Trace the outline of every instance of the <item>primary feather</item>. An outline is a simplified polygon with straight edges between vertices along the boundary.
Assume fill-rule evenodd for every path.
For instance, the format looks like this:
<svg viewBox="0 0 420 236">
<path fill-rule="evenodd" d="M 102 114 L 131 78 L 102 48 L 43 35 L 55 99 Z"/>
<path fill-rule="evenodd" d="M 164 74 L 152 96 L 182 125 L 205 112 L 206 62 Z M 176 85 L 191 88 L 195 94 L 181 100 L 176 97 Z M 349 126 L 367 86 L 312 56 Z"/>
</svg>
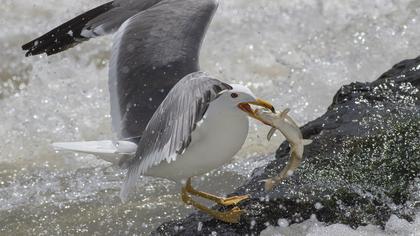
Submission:
<svg viewBox="0 0 420 236">
<path fill-rule="evenodd" d="M 143 174 L 151 167 L 165 160 L 169 162 L 175 161 L 178 155 L 182 154 L 191 142 L 191 134 L 195 129 L 198 122 L 201 121 L 209 106 L 209 104 L 219 96 L 221 92 L 231 89 L 231 86 L 216 79 L 209 77 L 206 73 L 200 72 L 195 72 L 185 77 L 179 82 L 174 87 L 153 115 L 148 124 L 138 145 L 138 150 L 134 158 L 129 165 L 127 176 L 121 190 L 120 197 L 124 201 L 133 187 L 139 175 Z"/>
</svg>

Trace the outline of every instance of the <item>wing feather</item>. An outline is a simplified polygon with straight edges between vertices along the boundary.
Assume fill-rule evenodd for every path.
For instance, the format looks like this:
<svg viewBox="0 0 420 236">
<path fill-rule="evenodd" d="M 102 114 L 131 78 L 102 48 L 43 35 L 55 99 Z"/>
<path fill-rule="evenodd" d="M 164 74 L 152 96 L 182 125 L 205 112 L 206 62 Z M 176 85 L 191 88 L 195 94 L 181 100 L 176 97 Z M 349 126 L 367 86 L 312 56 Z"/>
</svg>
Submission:
<svg viewBox="0 0 420 236">
<path fill-rule="evenodd" d="M 138 140 L 153 114 L 167 94 L 178 81 L 190 73 L 199 71 L 199 53 L 205 33 L 218 4 L 218 0 L 114 0 L 97 7 L 78 16 L 23 46 L 27 56 L 45 53 L 49 55 L 58 53 L 85 41 L 99 36 L 116 32 L 113 45 L 109 71 L 109 87 L 111 102 L 111 113 L 113 130 L 120 138 Z"/>
<path fill-rule="evenodd" d="M 217 0 L 162 0 L 151 7 L 131 17 L 121 26 L 116 35 L 111 57 L 109 78 L 110 76 L 111 112 L 113 129 L 120 138 L 135 138 L 140 137 L 148 122 L 167 94 L 178 81 L 188 74 L 199 71 L 199 65 L 198 61 L 201 44 L 208 26 L 217 7 Z"/>
<path fill-rule="evenodd" d="M 192 138 L 192 133 L 195 129 L 199 121 L 201 121 L 209 104 L 217 98 L 220 94 L 223 91 L 232 89 L 231 86 L 209 76 L 202 72 L 195 72 L 185 77 L 177 84 L 174 87 L 156 111 L 149 122 L 139 143 L 137 152 L 135 157 L 129 165 L 127 176 L 121 191 L 120 196 L 122 200 L 126 200 L 129 192 L 134 185 L 139 175 L 143 174 L 151 167 L 165 161 L 169 162 L 175 161 L 178 155 L 184 152 L 191 142 Z"/>
<path fill-rule="evenodd" d="M 140 1 L 124 0 L 114 0 L 97 7 L 77 16 L 43 35 L 22 46 L 22 49 L 26 51 L 26 56 L 39 55 L 37 54 L 45 53 L 48 55 L 59 53 L 90 39 L 115 32 L 123 22 L 137 13 L 149 8 L 163 0 L 144 0 Z"/>
</svg>

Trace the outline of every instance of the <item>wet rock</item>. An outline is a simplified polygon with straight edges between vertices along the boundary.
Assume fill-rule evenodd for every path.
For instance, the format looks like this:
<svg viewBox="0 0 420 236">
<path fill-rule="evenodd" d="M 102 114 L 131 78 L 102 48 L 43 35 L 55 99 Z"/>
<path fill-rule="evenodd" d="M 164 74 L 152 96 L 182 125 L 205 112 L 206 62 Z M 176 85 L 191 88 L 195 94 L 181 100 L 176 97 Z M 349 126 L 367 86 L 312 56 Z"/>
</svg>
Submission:
<svg viewBox="0 0 420 236">
<path fill-rule="evenodd" d="M 264 192 L 262 180 L 277 174 L 285 165 L 289 157 L 289 148 L 287 143 L 282 144 L 276 154 L 276 159 L 267 166 L 255 171 L 250 180 L 233 194 L 251 194 L 251 199 L 241 203 L 240 207 L 246 210 L 239 224 L 228 224 L 215 220 L 204 214 L 197 212 L 184 219 L 163 224 L 155 231 L 154 235 L 199 235 L 203 234 L 232 235 L 258 234 L 269 225 L 277 225 L 280 219 L 287 219 L 289 224 L 300 222 L 315 216 L 320 221 L 328 223 L 342 223 L 355 227 L 368 224 L 384 225 L 392 214 L 411 221 L 415 211 L 419 208 L 420 166 L 420 58 L 402 61 L 372 83 L 355 83 L 342 87 L 335 96 L 332 104 L 324 115 L 301 128 L 304 138 L 313 139 L 313 143 L 305 148 L 304 161 L 292 177 L 284 181 L 281 185 L 269 192 Z"/>
</svg>

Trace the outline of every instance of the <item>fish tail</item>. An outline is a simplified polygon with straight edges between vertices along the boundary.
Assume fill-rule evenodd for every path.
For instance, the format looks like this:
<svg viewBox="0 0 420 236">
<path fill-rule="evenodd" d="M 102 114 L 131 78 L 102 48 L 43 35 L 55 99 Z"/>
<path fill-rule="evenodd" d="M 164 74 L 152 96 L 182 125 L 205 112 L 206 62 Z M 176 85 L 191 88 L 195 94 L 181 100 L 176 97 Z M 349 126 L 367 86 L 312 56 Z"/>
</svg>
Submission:
<svg viewBox="0 0 420 236">
<path fill-rule="evenodd" d="M 265 191 L 269 191 L 272 190 L 275 184 L 275 181 L 271 178 L 269 179 L 267 179 L 263 180 L 264 184 Z"/>
<path fill-rule="evenodd" d="M 303 141 L 303 145 L 308 145 L 312 143 L 313 141 L 309 139 L 303 139 L 302 143 Z"/>
</svg>

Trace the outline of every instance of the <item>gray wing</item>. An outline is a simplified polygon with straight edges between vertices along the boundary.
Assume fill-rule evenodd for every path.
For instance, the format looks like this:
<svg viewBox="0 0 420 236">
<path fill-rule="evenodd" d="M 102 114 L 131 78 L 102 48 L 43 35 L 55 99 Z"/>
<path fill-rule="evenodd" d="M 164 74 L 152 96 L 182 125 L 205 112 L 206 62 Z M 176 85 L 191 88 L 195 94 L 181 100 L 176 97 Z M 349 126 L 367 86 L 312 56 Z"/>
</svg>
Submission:
<svg viewBox="0 0 420 236">
<path fill-rule="evenodd" d="M 118 30 L 113 47 L 110 65 L 109 84 L 111 99 L 111 113 L 113 129 L 120 138 L 139 138 L 155 111 L 172 88 L 180 79 L 189 74 L 199 70 L 198 58 L 201 44 L 208 25 L 217 7 L 217 0 L 164 0 L 128 19 Z"/>
<path fill-rule="evenodd" d="M 22 49 L 26 51 L 26 56 L 36 55 L 44 53 L 51 55 L 64 51 L 78 44 L 93 38 L 115 32 L 125 20 L 140 12 L 151 7 L 162 0 L 115 0 L 99 6 L 80 15 L 55 28 L 47 33 L 31 41 L 22 46 Z"/>
<path fill-rule="evenodd" d="M 139 138 L 152 115 L 174 85 L 186 75 L 199 70 L 199 52 L 204 35 L 218 4 L 217 0 L 116 0 L 104 4 L 84 13 L 61 25 L 40 37 L 22 46 L 27 56 L 45 53 L 49 55 L 61 52 L 91 38 L 118 31 L 114 44 L 110 64 L 110 73 L 109 86 L 111 98 L 111 113 L 113 130 L 117 133 L 120 138 Z"/>
<path fill-rule="evenodd" d="M 139 175 L 143 174 L 149 168 L 165 160 L 169 162 L 175 160 L 178 154 L 182 154 L 191 142 L 191 134 L 195 129 L 197 124 L 203 117 L 210 103 L 217 98 L 222 91 L 228 90 L 232 89 L 231 86 L 209 76 L 202 72 L 197 72 L 186 76 L 177 84 L 173 88 L 151 118 L 140 140 L 135 158 L 129 164 L 128 173 L 121 191 L 120 196 L 123 201 L 127 198 L 129 192 L 134 185 Z"/>
</svg>

